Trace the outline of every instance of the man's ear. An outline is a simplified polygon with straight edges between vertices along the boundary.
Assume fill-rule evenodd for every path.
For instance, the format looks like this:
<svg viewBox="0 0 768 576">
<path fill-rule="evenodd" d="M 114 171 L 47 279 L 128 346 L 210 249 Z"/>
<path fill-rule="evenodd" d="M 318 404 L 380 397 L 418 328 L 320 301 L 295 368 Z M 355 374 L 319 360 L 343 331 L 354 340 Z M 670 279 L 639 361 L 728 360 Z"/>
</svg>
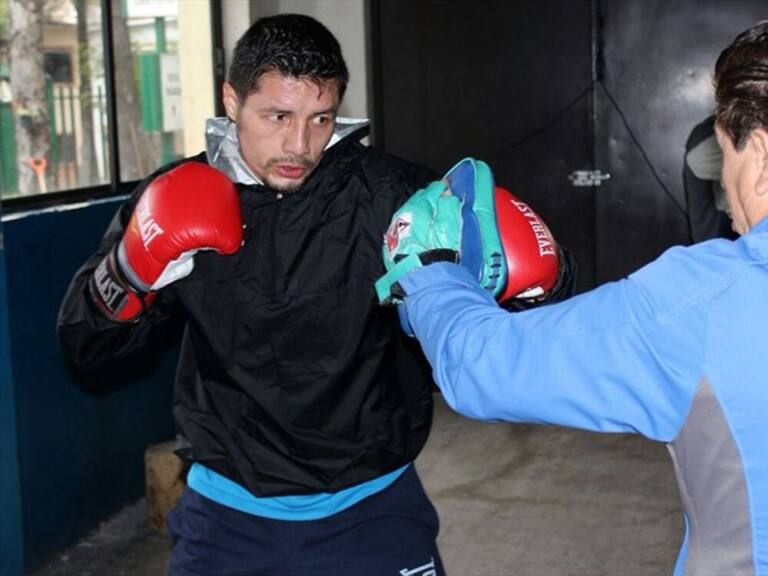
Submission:
<svg viewBox="0 0 768 576">
<path fill-rule="evenodd" d="M 229 82 L 225 82 L 223 86 L 223 95 L 222 97 L 223 103 L 226 113 L 230 120 L 235 121 L 237 120 L 239 107 L 240 104 L 238 96 L 236 92 Z"/>
<path fill-rule="evenodd" d="M 756 128 L 749 137 L 754 140 L 751 144 L 755 146 L 756 153 L 756 160 L 758 164 L 757 168 L 759 172 L 755 185 L 755 191 L 758 196 L 768 196 L 768 131 L 763 128 Z"/>
</svg>

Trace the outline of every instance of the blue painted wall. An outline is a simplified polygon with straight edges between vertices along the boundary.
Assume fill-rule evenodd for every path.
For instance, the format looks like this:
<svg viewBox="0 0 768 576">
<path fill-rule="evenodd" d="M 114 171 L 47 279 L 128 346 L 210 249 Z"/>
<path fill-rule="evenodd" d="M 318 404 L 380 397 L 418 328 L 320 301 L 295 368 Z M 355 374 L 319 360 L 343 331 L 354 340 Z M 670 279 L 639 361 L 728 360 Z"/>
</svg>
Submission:
<svg viewBox="0 0 768 576">
<path fill-rule="evenodd" d="M 67 210 L 39 212 L 4 221 L 8 320 L 11 357 L 11 384 L 15 399 L 15 417 L 18 452 L 18 474 L 21 490 L 21 518 L 25 566 L 30 569 L 73 543 L 125 505 L 138 499 L 144 491 L 143 454 L 148 445 L 174 438 L 171 410 L 173 377 L 177 356 L 175 344 L 158 354 L 146 355 L 126 366 L 83 379 L 69 370 L 58 343 L 55 327 L 59 304 L 76 269 L 94 249 L 119 203 L 115 200 Z"/>
<path fill-rule="evenodd" d="M 12 385 L 11 354 L 8 327 L 5 257 L 2 223 L 0 221 L 0 576 L 18 576 L 22 573 L 23 563 L 23 543 L 21 513 L 21 501 L 18 464 L 14 390 Z"/>
</svg>

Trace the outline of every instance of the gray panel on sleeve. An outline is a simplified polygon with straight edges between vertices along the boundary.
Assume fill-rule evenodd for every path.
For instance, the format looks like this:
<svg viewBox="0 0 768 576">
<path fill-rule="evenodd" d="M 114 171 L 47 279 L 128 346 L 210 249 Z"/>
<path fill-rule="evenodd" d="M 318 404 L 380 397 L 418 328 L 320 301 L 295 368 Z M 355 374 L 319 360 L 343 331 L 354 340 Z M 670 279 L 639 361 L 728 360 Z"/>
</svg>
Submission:
<svg viewBox="0 0 768 576">
<path fill-rule="evenodd" d="M 674 463 L 683 505 L 689 524 L 688 550 L 685 572 L 685 576 L 750 576 L 755 574 L 747 486 L 740 454 L 721 406 L 709 382 L 705 378 L 697 389 L 688 418 L 679 435 L 668 447 Z"/>
</svg>

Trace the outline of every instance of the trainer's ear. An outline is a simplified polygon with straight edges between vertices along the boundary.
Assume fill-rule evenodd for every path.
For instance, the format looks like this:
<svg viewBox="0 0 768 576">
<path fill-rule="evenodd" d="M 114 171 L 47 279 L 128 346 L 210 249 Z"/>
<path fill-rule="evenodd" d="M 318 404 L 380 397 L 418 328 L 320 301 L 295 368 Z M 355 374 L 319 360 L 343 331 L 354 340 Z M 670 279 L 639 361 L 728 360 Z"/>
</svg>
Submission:
<svg viewBox="0 0 768 576">
<path fill-rule="evenodd" d="M 756 128 L 750 135 L 750 144 L 755 146 L 757 166 L 759 173 L 755 185 L 755 191 L 758 196 L 764 196 L 768 195 L 768 131 L 763 128 Z"/>
</svg>

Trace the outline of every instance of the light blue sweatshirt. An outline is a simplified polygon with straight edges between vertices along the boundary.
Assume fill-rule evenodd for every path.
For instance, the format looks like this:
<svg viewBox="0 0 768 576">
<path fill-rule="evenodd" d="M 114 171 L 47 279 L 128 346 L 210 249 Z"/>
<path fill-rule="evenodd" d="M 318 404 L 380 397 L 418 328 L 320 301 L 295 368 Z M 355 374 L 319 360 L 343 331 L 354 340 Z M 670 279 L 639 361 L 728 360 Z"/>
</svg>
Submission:
<svg viewBox="0 0 768 576">
<path fill-rule="evenodd" d="M 603 432 L 635 432 L 667 444 L 674 462 L 686 519 L 686 535 L 674 575 L 768 575 L 768 218 L 737 241 L 715 240 L 689 247 L 675 247 L 624 280 L 607 284 L 563 302 L 512 315 L 499 307 L 462 267 L 442 262 L 416 270 L 400 280 L 411 325 L 433 367 L 435 378 L 450 406 L 471 418 L 561 425 Z"/>
</svg>

